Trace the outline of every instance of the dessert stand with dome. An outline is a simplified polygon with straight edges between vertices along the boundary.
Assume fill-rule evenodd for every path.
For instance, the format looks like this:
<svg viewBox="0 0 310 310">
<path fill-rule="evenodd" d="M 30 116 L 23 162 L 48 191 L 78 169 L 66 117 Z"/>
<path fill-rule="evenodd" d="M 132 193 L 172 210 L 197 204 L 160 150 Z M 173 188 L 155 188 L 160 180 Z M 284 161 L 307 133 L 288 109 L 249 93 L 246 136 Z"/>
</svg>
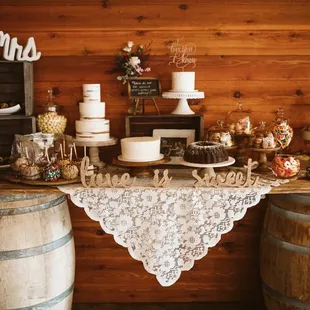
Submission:
<svg viewBox="0 0 310 310">
<path fill-rule="evenodd" d="M 198 174 L 202 177 L 206 174 L 207 174 L 211 177 L 216 175 L 215 174 L 214 168 L 218 168 L 225 167 L 229 166 L 235 163 L 235 159 L 231 157 L 229 157 L 227 161 L 220 162 L 218 163 L 208 164 L 196 163 L 188 162 L 186 161 L 182 158 L 179 159 L 180 164 L 185 166 L 190 167 L 200 168 L 198 172 Z"/>
<path fill-rule="evenodd" d="M 132 177 L 136 176 L 141 177 L 149 177 L 153 175 L 153 171 L 152 166 L 155 166 L 167 163 L 171 160 L 169 156 L 164 156 L 162 153 L 160 157 L 158 160 L 141 162 L 127 161 L 122 160 L 122 155 L 118 156 L 118 159 L 114 158 L 112 162 L 114 164 L 123 167 L 130 168 L 130 172 L 129 173 Z"/>
<path fill-rule="evenodd" d="M 99 147 L 103 147 L 115 145 L 117 144 L 117 138 L 111 137 L 109 140 L 105 141 L 83 141 L 75 139 L 74 140 L 75 145 L 79 147 L 89 147 L 89 151 L 90 163 L 95 166 L 102 168 L 106 166 L 106 164 L 100 160 L 99 153 Z"/>
<path fill-rule="evenodd" d="M 164 92 L 162 93 L 162 97 L 166 99 L 179 99 L 178 105 L 175 109 L 171 114 L 180 115 L 188 115 L 195 114 L 195 112 L 190 109 L 187 99 L 201 99 L 205 98 L 204 92 L 195 91 L 191 92 L 187 92 L 167 91 L 169 92 Z"/>
</svg>

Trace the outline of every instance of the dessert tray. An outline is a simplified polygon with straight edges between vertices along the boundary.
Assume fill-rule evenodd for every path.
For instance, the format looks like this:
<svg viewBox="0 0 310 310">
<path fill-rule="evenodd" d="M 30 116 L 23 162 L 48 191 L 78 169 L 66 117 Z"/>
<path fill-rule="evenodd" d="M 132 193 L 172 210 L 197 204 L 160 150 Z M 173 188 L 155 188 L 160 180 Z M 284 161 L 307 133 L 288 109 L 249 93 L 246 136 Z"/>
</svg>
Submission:
<svg viewBox="0 0 310 310">
<path fill-rule="evenodd" d="M 180 92 L 170 91 L 162 93 L 162 97 L 168 99 L 180 99 L 176 108 L 171 114 L 182 115 L 186 115 L 195 114 L 195 112 L 190 109 L 187 99 L 201 99 L 205 98 L 204 92 L 197 91 L 187 92 Z"/>
<path fill-rule="evenodd" d="M 235 163 L 235 159 L 231 157 L 228 157 L 230 158 L 226 161 L 221 162 L 212 164 L 205 164 L 188 162 L 186 161 L 182 158 L 179 159 L 180 164 L 185 166 L 192 167 L 201 168 L 198 173 L 200 176 L 204 176 L 206 174 L 213 176 L 215 175 L 214 169 L 212 168 L 217 168 L 229 166 Z"/>
<path fill-rule="evenodd" d="M 52 181 L 36 180 L 27 180 L 20 177 L 17 177 L 13 175 L 5 175 L 3 178 L 8 181 L 15 183 L 20 183 L 28 185 L 39 186 L 58 186 L 72 184 L 76 183 L 80 183 L 80 178 L 78 178 L 70 180 L 60 179 L 58 181 L 50 182 Z"/>
<path fill-rule="evenodd" d="M 131 168 L 129 173 L 131 176 L 148 177 L 152 175 L 154 170 L 150 167 L 167 163 L 172 159 L 168 156 L 164 156 L 162 153 L 161 159 L 159 159 L 154 161 L 138 162 L 131 161 L 131 162 L 120 160 L 123 157 L 119 156 L 116 160 L 116 158 L 113 159 L 112 163 L 119 166 Z"/>
</svg>

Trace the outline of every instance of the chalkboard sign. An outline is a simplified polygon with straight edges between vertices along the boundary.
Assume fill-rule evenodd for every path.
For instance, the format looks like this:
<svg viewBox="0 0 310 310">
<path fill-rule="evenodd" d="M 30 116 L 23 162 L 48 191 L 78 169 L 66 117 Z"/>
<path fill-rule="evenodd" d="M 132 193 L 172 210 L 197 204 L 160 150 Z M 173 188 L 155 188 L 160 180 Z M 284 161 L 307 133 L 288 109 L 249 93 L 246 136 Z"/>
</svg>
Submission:
<svg viewBox="0 0 310 310">
<path fill-rule="evenodd" d="M 155 78 L 133 78 L 128 81 L 128 93 L 130 98 L 133 99 L 149 99 L 159 97 L 161 96 L 161 88 L 159 80 Z"/>
</svg>

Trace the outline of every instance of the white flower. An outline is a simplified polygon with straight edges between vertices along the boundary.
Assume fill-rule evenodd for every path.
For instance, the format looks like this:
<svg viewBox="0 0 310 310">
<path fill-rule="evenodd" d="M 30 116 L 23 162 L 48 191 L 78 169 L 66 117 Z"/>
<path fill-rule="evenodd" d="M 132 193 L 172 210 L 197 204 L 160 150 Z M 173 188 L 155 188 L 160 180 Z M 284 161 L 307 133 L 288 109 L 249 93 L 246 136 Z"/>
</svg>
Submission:
<svg viewBox="0 0 310 310">
<path fill-rule="evenodd" d="M 220 223 L 225 217 L 225 213 L 223 209 L 219 207 L 214 207 L 210 209 L 210 214 L 212 218 L 211 222 L 212 221 L 214 223 Z"/>
<path fill-rule="evenodd" d="M 199 235 L 197 233 L 191 232 L 192 233 L 188 233 L 186 237 L 187 240 L 186 245 L 187 246 L 192 249 L 193 249 L 198 245 L 201 243 L 201 239 Z"/>
<path fill-rule="evenodd" d="M 185 203 L 180 201 L 179 201 L 174 205 L 174 209 L 177 215 L 186 215 L 191 209 L 191 207 Z"/>
<path fill-rule="evenodd" d="M 147 206 L 152 206 L 156 203 L 158 199 L 157 200 L 157 195 L 155 191 L 151 190 L 144 190 L 141 195 L 142 205 Z"/>
<path fill-rule="evenodd" d="M 129 64 L 133 67 L 134 67 L 140 64 L 141 62 L 139 58 L 140 57 L 134 56 L 129 59 Z"/>
<path fill-rule="evenodd" d="M 125 52 L 129 52 L 127 53 L 131 52 L 131 48 L 129 47 L 124 47 L 123 50 Z"/>
<path fill-rule="evenodd" d="M 130 228 L 132 227 L 133 223 L 132 218 L 129 216 L 124 214 L 120 216 L 117 222 L 118 223 L 118 227 L 117 231 L 120 233 L 124 233 L 125 232 Z"/>
<path fill-rule="evenodd" d="M 128 40 L 127 45 L 130 49 L 132 48 L 134 44 L 133 41 L 129 41 Z"/>
<path fill-rule="evenodd" d="M 161 263 L 160 270 L 160 271 L 164 272 L 168 272 L 172 270 L 175 266 L 175 258 L 171 257 L 165 257 L 165 259 L 164 260 L 159 263 Z"/>
</svg>

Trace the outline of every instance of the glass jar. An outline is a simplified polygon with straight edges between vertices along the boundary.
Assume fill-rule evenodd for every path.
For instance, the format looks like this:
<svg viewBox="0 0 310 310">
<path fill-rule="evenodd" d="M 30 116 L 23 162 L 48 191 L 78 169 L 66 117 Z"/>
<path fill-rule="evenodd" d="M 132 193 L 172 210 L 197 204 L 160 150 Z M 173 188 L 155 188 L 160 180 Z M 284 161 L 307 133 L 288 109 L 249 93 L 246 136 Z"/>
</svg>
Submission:
<svg viewBox="0 0 310 310">
<path fill-rule="evenodd" d="M 292 156 L 290 155 L 283 154 L 279 154 L 274 157 L 274 158 L 272 162 L 272 166 L 271 167 L 273 172 L 277 177 L 282 178 L 291 178 L 299 174 L 300 168 L 300 161 Z"/>
<path fill-rule="evenodd" d="M 243 106 L 241 102 L 237 104 L 237 109 L 229 112 L 226 119 L 226 123 L 228 127 L 229 131 L 232 135 L 249 135 L 251 134 L 252 126 L 250 116 L 251 112 L 248 110 L 243 110 Z"/>
<path fill-rule="evenodd" d="M 253 140 L 252 138 L 254 148 L 263 149 L 272 149 L 277 147 L 278 145 L 276 141 L 272 132 L 272 129 L 267 127 L 265 121 L 260 121 L 258 127 L 254 129 Z"/>
<path fill-rule="evenodd" d="M 226 147 L 230 147 L 234 146 L 235 143 L 228 129 L 224 125 L 224 121 L 222 120 L 218 120 L 216 124 L 216 125 L 211 126 L 208 130 L 206 140 L 223 144 Z"/>
<path fill-rule="evenodd" d="M 286 148 L 290 143 L 292 139 L 293 135 L 293 129 L 289 126 L 288 121 L 287 119 L 284 119 L 284 112 L 282 108 L 279 108 L 277 112 L 277 118 L 274 122 L 273 126 L 272 127 L 272 132 L 276 141 L 282 149 Z"/>
<path fill-rule="evenodd" d="M 49 88 L 48 92 L 47 103 L 45 107 L 44 112 L 43 114 L 39 114 L 37 118 L 37 122 L 38 130 L 42 132 L 43 133 L 64 133 L 67 124 L 67 120 L 65 116 L 58 113 L 58 109 L 59 107 L 55 101 L 54 102 L 53 90 Z"/>
</svg>

